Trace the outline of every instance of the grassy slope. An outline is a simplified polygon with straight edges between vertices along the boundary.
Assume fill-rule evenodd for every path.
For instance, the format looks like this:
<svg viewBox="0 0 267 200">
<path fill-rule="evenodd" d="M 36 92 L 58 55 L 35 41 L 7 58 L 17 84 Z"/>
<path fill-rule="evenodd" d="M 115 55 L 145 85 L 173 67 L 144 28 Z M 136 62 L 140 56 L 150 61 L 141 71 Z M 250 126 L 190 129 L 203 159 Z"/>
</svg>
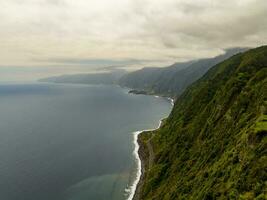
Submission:
<svg viewBox="0 0 267 200">
<path fill-rule="evenodd" d="M 153 144 L 156 155 L 155 163 L 152 168 L 146 171 L 144 185 L 141 190 L 142 199 L 156 199 L 160 200 L 179 199 L 254 199 L 267 199 L 266 193 L 267 167 L 267 97 L 267 47 L 265 46 L 237 55 L 210 69 L 206 75 L 192 85 L 179 97 L 171 114 L 162 128 L 158 130 L 153 138 Z"/>
</svg>

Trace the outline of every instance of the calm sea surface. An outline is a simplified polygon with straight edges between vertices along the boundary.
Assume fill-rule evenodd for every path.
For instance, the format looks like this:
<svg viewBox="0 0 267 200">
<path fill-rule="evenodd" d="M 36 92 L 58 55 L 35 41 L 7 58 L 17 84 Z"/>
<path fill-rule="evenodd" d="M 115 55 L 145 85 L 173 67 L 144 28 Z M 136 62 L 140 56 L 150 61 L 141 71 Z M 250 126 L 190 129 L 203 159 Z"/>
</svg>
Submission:
<svg viewBox="0 0 267 200">
<path fill-rule="evenodd" d="M 126 199 L 124 189 L 134 179 L 136 166 L 132 152 L 134 148 L 132 132 L 139 130 L 157 127 L 159 120 L 167 116 L 172 106 L 168 100 L 151 96 L 136 95 L 128 94 L 127 90 L 114 86 L 99 86 L 63 84 L 59 85 L 53 84 L 27 83 L 29 84 L 0 84 L 0 200 L 121 200 Z"/>
</svg>

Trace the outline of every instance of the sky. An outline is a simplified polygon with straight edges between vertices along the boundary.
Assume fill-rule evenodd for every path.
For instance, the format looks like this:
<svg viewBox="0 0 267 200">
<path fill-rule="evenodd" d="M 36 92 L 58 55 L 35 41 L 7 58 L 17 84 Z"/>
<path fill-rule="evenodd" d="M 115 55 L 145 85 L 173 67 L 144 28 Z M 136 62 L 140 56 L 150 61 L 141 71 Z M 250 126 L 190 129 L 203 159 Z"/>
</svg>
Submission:
<svg viewBox="0 0 267 200">
<path fill-rule="evenodd" d="M 117 66 L 128 70 L 132 70 L 148 66 L 167 66 L 175 62 L 179 62 L 207 57 L 212 57 L 223 53 L 225 48 L 238 47 L 255 47 L 267 44 L 267 5 L 266 0 L 130 0 L 0 0 L 0 81 L 19 80 L 32 80 L 52 75 L 93 72 L 109 66 Z"/>
</svg>

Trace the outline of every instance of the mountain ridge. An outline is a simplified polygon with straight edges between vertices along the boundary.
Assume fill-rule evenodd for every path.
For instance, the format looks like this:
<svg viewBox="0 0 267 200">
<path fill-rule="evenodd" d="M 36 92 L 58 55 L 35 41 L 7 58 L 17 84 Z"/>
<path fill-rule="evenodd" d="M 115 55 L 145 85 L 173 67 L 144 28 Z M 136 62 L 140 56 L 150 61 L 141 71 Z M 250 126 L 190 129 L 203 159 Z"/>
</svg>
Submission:
<svg viewBox="0 0 267 200">
<path fill-rule="evenodd" d="M 139 139 L 141 146 L 140 154 L 143 161 L 144 173 L 142 182 L 138 189 L 138 199 L 145 200 L 194 199 L 198 200 L 221 199 L 266 199 L 267 167 L 267 68 L 267 45 L 241 53 L 240 53 L 211 68 L 205 75 L 190 86 L 178 98 L 170 115 L 159 130 L 141 134 Z M 146 162 L 149 153 L 146 147 L 148 140 L 153 146 L 155 157 L 153 166 L 149 168 Z"/>
<path fill-rule="evenodd" d="M 196 60 L 180 63 L 176 63 L 168 67 L 160 68 L 144 68 L 140 70 L 124 75 L 119 81 L 119 85 L 137 90 L 142 90 L 150 94 L 158 94 L 164 96 L 179 96 L 185 89 L 185 88 L 198 79 L 203 75 L 213 66 L 238 53 L 248 50 L 248 48 L 233 48 L 231 49 L 227 49 L 224 54 L 211 58 L 207 58 Z"/>
</svg>

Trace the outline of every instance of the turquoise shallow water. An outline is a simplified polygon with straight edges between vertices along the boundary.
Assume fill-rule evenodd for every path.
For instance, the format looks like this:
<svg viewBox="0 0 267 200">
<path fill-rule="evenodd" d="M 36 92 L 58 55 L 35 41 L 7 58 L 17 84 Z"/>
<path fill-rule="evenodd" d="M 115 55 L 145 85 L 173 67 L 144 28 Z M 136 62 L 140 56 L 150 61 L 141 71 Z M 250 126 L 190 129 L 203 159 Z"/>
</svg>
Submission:
<svg viewBox="0 0 267 200">
<path fill-rule="evenodd" d="M 151 96 L 136 95 L 128 94 L 127 90 L 114 86 L 93 86 L 89 85 L 51 84 L 31 83 L 27 84 L 0 84 L 0 199 L 7 200 L 111 200 L 121 200 L 126 199 L 124 188 L 133 180 L 135 173 L 135 163 L 132 153 L 134 147 L 132 141 L 133 137 L 132 132 L 145 129 L 155 128 L 160 120 L 168 115 L 172 106 L 168 100 Z"/>
</svg>

